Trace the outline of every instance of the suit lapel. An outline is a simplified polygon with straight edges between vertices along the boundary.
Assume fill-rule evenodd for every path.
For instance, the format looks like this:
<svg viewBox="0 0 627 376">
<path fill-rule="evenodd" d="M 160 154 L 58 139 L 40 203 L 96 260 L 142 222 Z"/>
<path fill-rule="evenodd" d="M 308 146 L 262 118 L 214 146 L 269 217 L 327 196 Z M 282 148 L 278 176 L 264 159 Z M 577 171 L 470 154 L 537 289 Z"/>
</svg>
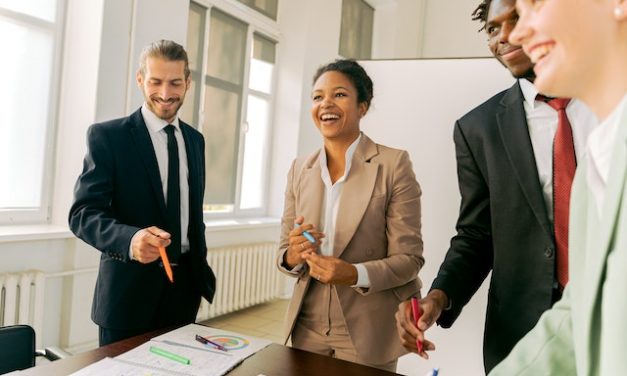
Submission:
<svg viewBox="0 0 627 376">
<path fill-rule="evenodd" d="M 313 154 L 304 162 L 303 167 L 298 185 L 298 196 L 301 199 L 298 200 L 296 216 L 304 216 L 304 223 L 309 223 L 313 224 L 321 231 L 320 225 L 321 207 L 324 200 L 325 189 L 321 177 L 321 171 L 319 159 L 319 152 Z"/>
<path fill-rule="evenodd" d="M 623 195 L 627 172 L 627 108 L 620 118 L 620 124 L 614 144 L 611 158 L 612 164 L 609 172 L 600 222 L 596 232 L 592 233 L 593 237 L 586 248 L 586 263 L 591 266 L 586 269 L 586 284 L 590 289 L 586 297 L 591 304 L 587 305 L 591 311 L 588 316 L 590 320 L 598 320 L 593 315 L 594 310 L 600 302 L 602 282 L 604 278 L 607 258 L 618 221 L 619 210 L 622 205 Z M 595 168 L 589 164 L 588 168 Z M 587 215 L 596 215 L 596 213 Z"/>
<path fill-rule="evenodd" d="M 362 134 L 362 138 L 353 156 L 352 160 L 351 169 L 343 186 L 338 210 L 333 251 L 335 257 L 340 257 L 356 231 L 369 204 L 375 186 L 379 165 L 369 160 L 378 154 L 377 145 L 366 136 Z"/>
<path fill-rule="evenodd" d="M 157 160 L 153 145 L 146 125 L 141 114 L 141 108 L 130 116 L 130 133 L 137 147 L 137 151 L 141 158 L 149 176 L 150 182 L 158 202 L 159 207 L 164 215 L 166 214 L 165 197 L 164 199 L 163 188 L 160 178 L 160 174 Z"/>
<path fill-rule="evenodd" d="M 191 136 L 189 126 L 179 119 L 179 124 L 185 144 L 188 168 L 188 173 L 187 177 L 189 186 L 189 190 L 190 208 L 196 207 L 196 203 L 200 200 L 198 196 L 200 184 L 199 180 L 204 172 L 199 170 L 200 167 L 197 162 L 200 159 L 198 155 L 200 151 L 199 151 Z"/>
<path fill-rule="evenodd" d="M 546 207 L 540 186 L 536 163 L 530 138 L 523 103 L 524 99 L 518 83 L 507 91 L 501 102 L 503 109 L 496 114 L 498 126 L 502 141 L 514 173 L 521 187 L 525 197 L 540 224 L 549 238 L 553 238 L 551 225 L 548 219 Z"/>
</svg>

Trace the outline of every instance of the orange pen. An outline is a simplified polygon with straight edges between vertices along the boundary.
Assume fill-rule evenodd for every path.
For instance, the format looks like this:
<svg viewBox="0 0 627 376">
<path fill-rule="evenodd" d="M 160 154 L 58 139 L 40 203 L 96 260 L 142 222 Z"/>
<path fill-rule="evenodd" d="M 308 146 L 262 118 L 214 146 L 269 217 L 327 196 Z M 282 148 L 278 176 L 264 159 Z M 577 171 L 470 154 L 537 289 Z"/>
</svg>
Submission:
<svg viewBox="0 0 627 376">
<path fill-rule="evenodd" d="M 166 252 L 165 247 L 158 247 L 161 259 L 167 276 L 171 283 L 173 283 L 173 274 L 171 266 Z"/>
</svg>

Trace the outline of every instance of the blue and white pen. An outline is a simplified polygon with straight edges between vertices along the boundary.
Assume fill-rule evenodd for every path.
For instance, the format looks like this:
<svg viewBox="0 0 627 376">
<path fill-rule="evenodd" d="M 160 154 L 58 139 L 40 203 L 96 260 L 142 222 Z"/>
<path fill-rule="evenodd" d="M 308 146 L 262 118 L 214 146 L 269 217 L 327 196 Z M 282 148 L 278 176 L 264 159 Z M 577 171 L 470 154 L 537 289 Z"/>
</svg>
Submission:
<svg viewBox="0 0 627 376">
<path fill-rule="evenodd" d="M 438 376 L 439 372 L 439 368 L 433 368 L 431 371 L 427 372 L 428 373 L 424 376 Z"/>
<path fill-rule="evenodd" d="M 316 241 L 314 237 L 307 231 L 303 231 L 302 234 L 305 238 L 313 244 L 316 244 Z M 296 223 L 295 224 L 296 227 L 300 227 L 300 224 Z"/>
</svg>

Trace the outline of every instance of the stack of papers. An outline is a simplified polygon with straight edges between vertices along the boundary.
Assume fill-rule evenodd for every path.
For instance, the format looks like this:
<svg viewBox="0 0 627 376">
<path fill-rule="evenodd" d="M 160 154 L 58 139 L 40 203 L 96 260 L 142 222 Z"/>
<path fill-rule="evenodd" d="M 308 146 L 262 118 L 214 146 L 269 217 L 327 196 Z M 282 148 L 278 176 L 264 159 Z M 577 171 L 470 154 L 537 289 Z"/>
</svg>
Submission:
<svg viewBox="0 0 627 376">
<path fill-rule="evenodd" d="M 271 341 L 195 324 L 190 324 L 157 337 L 115 358 L 106 358 L 76 372 L 71 376 L 136 376 L 188 375 L 193 376 L 220 376 L 225 374 L 249 356 L 269 345 Z M 197 335 L 209 340 L 209 344 L 204 344 L 195 339 Z"/>
</svg>

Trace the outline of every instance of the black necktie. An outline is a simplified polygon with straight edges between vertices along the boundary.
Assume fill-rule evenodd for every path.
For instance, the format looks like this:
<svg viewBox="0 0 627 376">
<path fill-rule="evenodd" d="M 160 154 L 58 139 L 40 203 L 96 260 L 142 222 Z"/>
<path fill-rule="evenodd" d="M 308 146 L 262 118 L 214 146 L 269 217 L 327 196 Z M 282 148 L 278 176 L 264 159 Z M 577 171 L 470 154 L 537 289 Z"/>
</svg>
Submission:
<svg viewBox="0 0 627 376">
<path fill-rule="evenodd" d="M 181 254 L 181 230 L 180 197 L 180 186 L 179 163 L 178 146 L 176 138 L 174 134 L 175 130 L 174 126 L 170 124 L 164 128 L 167 134 L 168 162 L 167 201 L 166 199 L 167 215 L 167 230 L 171 235 L 172 244 L 167 249 L 168 255 L 170 262 L 176 262 Z"/>
</svg>

